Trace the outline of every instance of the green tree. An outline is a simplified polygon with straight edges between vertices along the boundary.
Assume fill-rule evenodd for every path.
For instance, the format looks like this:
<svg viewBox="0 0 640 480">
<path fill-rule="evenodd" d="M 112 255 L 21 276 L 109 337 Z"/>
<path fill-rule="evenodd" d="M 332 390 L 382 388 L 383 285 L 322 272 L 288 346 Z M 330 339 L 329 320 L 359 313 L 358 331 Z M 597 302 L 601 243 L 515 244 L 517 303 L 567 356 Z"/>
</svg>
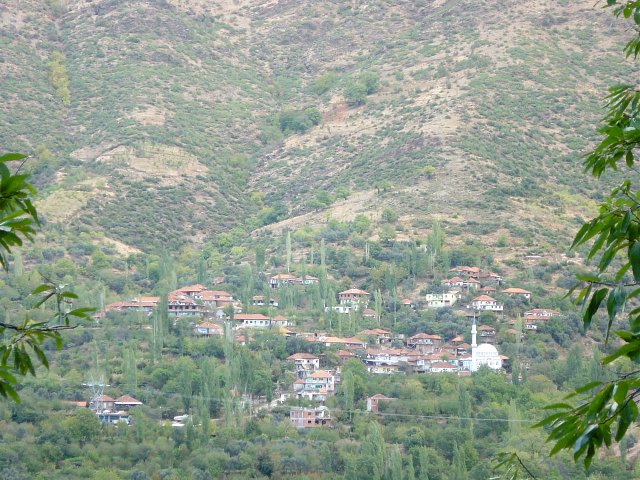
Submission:
<svg viewBox="0 0 640 480">
<path fill-rule="evenodd" d="M 606 365 L 624 356 L 634 364 L 640 363 L 640 308 L 635 307 L 640 290 L 640 190 L 636 181 L 638 148 L 640 144 L 640 91 L 635 83 L 610 87 L 607 99 L 607 113 L 598 131 L 603 137 L 599 144 L 586 156 L 585 167 L 596 179 L 609 170 L 624 170 L 627 176 L 601 203 L 598 216 L 585 223 L 575 236 L 572 247 L 582 247 L 592 242 L 586 257 L 597 262 L 596 272 L 577 276 L 580 283 L 570 291 L 577 292 L 576 301 L 585 303 L 583 322 L 585 329 L 589 328 L 600 307 L 606 305 L 607 316 L 606 341 L 608 342 L 614 320 L 620 315 L 625 315 L 628 326 L 613 333 L 624 343 L 602 361 Z M 564 449 L 572 450 L 574 459 L 584 458 L 585 467 L 590 465 L 598 449 L 624 438 L 629 427 L 637 422 L 638 410 L 636 399 L 640 394 L 640 370 L 636 366 L 609 382 L 595 380 L 575 390 L 571 398 L 580 398 L 576 405 L 572 399 L 549 406 L 559 411 L 548 416 L 536 426 L 550 426 L 549 440 L 555 443 L 551 451 L 552 455 Z M 606 7 L 612 7 L 615 16 L 627 18 L 632 23 L 634 35 L 624 48 L 625 55 L 636 60 L 640 51 L 640 1 L 607 0 Z"/>
<path fill-rule="evenodd" d="M 403 480 L 403 476 L 402 459 L 399 448 L 396 446 L 394 446 L 391 451 L 389 462 L 389 471 L 387 477 L 390 480 Z"/>
<path fill-rule="evenodd" d="M 450 478 L 453 480 L 468 480 L 468 475 L 466 465 L 466 457 L 465 453 L 464 448 L 460 447 L 454 442 L 454 452 L 452 465 L 453 469 L 452 474 Z"/>
</svg>

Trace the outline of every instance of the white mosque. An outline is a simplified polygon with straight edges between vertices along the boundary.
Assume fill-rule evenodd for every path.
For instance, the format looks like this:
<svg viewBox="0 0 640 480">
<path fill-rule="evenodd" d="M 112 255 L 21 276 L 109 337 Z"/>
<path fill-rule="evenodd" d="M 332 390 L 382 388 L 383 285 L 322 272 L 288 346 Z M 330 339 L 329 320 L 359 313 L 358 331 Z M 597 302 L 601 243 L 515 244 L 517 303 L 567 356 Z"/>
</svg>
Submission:
<svg viewBox="0 0 640 480">
<path fill-rule="evenodd" d="M 471 372 L 477 371 L 483 364 L 494 370 L 499 370 L 502 366 L 502 361 L 497 350 L 493 345 L 485 343 L 483 344 L 477 345 L 477 331 L 476 322 L 474 318 L 471 331 L 472 335 L 472 342 L 471 346 L 472 352 L 469 368 Z"/>
</svg>

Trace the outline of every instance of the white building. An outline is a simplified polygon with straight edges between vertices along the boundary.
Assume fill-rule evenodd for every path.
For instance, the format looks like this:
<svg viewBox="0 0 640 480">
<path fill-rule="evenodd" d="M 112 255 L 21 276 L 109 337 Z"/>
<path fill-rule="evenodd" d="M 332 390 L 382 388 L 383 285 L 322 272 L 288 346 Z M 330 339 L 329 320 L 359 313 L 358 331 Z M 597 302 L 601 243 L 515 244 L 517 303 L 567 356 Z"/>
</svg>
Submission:
<svg viewBox="0 0 640 480">
<path fill-rule="evenodd" d="M 491 297 L 487 295 L 480 295 L 472 300 L 471 307 L 476 310 L 493 311 L 502 312 L 504 306 Z"/>
<path fill-rule="evenodd" d="M 425 299 L 427 308 L 436 308 L 451 307 L 455 304 L 458 299 L 458 292 L 447 292 L 449 293 L 433 294 L 426 294 Z"/>
</svg>

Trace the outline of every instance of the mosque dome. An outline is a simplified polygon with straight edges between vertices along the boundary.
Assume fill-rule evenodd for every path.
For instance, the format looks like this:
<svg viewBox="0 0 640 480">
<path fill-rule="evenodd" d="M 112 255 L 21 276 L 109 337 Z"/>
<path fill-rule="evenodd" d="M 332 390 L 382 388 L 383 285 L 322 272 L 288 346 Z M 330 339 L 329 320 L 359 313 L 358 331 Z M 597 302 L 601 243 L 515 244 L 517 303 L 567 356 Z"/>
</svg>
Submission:
<svg viewBox="0 0 640 480">
<path fill-rule="evenodd" d="M 476 354 L 480 357 L 487 357 L 492 356 L 499 357 L 498 351 L 497 350 L 493 345 L 485 343 L 486 344 L 481 344 L 476 347 Z"/>
</svg>

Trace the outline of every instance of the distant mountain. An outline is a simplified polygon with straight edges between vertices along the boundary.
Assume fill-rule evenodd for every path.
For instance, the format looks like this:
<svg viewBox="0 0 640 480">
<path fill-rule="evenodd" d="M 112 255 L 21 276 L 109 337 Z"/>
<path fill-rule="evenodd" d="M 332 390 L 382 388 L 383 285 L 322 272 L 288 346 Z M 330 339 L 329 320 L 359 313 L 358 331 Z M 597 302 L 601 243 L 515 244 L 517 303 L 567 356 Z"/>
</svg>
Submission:
<svg viewBox="0 0 640 480">
<path fill-rule="evenodd" d="M 48 222 L 83 226 L 130 246 L 152 251 L 200 241 L 239 225 L 248 231 L 270 224 L 272 229 L 326 222 L 327 214 L 346 220 L 361 212 L 375 219 L 386 207 L 397 213 L 408 237 L 424 234 L 431 218 L 439 218 L 450 238 L 479 235 L 489 243 L 504 239 L 528 252 L 562 252 L 577 223 L 592 211 L 599 187 L 581 173 L 580 156 L 592 140 L 606 85 L 628 78 L 630 65 L 618 61 L 624 26 L 588 1 L 371 1 L 127 0 L 10 0 L 0 5 L 0 93 L 1 97 L 0 140 L 3 149 L 34 153 L 30 166 L 43 193 L 40 208 Z"/>
</svg>

